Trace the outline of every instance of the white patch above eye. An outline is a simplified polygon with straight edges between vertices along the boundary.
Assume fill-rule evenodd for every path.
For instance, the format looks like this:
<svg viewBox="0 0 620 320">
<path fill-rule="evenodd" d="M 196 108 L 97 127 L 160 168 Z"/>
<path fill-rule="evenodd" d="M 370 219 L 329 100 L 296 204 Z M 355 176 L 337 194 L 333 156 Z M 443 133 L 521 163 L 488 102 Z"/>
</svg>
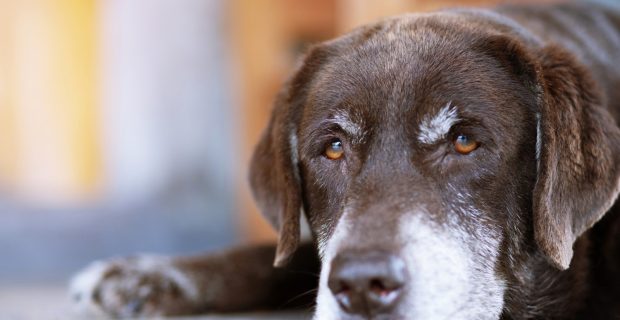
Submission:
<svg viewBox="0 0 620 320">
<path fill-rule="evenodd" d="M 356 122 L 352 121 L 348 114 L 344 112 L 338 112 L 333 116 L 334 122 L 338 125 L 348 134 L 353 137 L 358 137 L 362 134 L 362 129 L 360 125 Z"/>
<path fill-rule="evenodd" d="M 454 124 L 459 121 L 458 115 L 456 107 L 451 105 L 451 101 L 439 111 L 437 114 L 431 117 L 427 117 L 421 122 L 418 139 L 421 143 L 428 144 L 432 144 L 444 138 L 448 133 Z"/>
</svg>

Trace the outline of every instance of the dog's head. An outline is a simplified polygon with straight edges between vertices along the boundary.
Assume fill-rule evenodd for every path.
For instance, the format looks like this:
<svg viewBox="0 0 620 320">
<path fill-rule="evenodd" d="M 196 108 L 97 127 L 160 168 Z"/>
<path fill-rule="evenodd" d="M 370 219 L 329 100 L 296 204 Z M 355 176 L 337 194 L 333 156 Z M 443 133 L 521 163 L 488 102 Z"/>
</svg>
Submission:
<svg viewBox="0 0 620 320">
<path fill-rule="evenodd" d="M 407 319 L 497 319 L 502 312 L 508 287 L 518 285 L 513 272 L 533 257 L 545 257 L 550 268 L 563 269 L 569 268 L 574 241 L 604 215 L 616 199 L 620 181 L 620 130 L 610 115 L 601 106 L 600 95 L 583 68 L 570 55 L 555 47 L 546 47 L 501 18 L 461 11 L 405 16 L 364 27 L 338 39 L 313 47 L 278 97 L 270 122 L 255 152 L 251 168 L 251 183 L 259 206 L 280 233 L 275 265 L 284 265 L 298 246 L 300 213 L 306 214 L 323 260 L 317 311 L 318 319 L 372 318 Z"/>
</svg>

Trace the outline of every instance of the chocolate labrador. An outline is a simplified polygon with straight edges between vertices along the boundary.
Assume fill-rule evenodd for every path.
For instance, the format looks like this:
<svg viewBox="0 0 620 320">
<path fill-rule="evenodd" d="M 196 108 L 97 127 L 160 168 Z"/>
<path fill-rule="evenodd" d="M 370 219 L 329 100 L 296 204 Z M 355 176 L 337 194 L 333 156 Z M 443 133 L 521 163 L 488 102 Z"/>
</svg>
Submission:
<svg viewBox="0 0 620 320">
<path fill-rule="evenodd" d="M 399 16 L 359 28 L 344 36 L 312 47 L 276 100 L 270 122 L 256 149 L 251 164 L 250 182 L 260 209 L 279 232 L 278 245 L 243 248 L 212 255 L 178 258 L 143 256 L 96 262 L 76 277 L 71 285 L 77 307 L 117 317 L 286 308 L 316 300 L 315 319 L 620 319 L 620 205 L 617 200 L 620 184 L 620 10 L 594 2 L 547 6 L 501 7 L 492 11 L 460 9 Z M 300 217 L 308 220 L 314 242 L 300 242 Z"/>
</svg>

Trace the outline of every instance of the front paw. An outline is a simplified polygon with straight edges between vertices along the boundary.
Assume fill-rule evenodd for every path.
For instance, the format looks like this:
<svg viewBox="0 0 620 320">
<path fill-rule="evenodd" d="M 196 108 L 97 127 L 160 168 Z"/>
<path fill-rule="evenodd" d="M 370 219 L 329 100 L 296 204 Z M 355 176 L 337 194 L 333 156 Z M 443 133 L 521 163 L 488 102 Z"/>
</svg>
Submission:
<svg viewBox="0 0 620 320">
<path fill-rule="evenodd" d="M 70 292 L 75 304 L 78 313 L 94 316 L 110 316 L 119 318 L 134 317 L 179 315 L 193 313 L 199 310 L 199 291 L 196 285 L 189 276 L 177 267 L 170 258 L 151 256 L 139 256 L 128 258 L 94 262 L 72 279 L 70 286 Z"/>
</svg>

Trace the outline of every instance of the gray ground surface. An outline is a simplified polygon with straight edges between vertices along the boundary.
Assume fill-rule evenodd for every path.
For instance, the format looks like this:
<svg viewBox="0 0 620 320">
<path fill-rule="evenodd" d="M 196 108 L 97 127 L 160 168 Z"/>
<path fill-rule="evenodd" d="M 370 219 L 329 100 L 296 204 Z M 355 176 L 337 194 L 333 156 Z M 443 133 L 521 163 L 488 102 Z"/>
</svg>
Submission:
<svg viewBox="0 0 620 320">
<path fill-rule="evenodd" d="M 174 195 L 131 204 L 105 204 L 71 208 L 43 209 L 3 199 L 0 192 L 0 215 L 2 219 L 0 226 L 0 257 L 12 257 L 8 259 L 0 259 L 0 284 L 44 283 L 65 281 L 92 261 L 117 256 L 125 256 L 140 253 L 150 253 L 164 255 L 181 255 L 213 251 L 233 245 L 238 237 L 234 228 L 232 209 L 223 204 L 219 204 L 214 197 L 219 195 L 205 192 L 206 187 L 194 187 L 195 190 L 181 191 Z"/>
<path fill-rule="evenodd" d="M 67 320 L 90 319 L 89 317 L 79 316 L 72 313 L 67 295 L 64 287 L 59 285 L 37 286 L 4 286 L 0 287 L 0 320 Z M 177 318 L 175 319 L 194 320 L 214 320 L 218 319 L 235 320 L 246 320 L 253 319 L 264 320 L 268 319 L 283 320 L 302 320 L 311 319 L 311 315 L 302 313 L 257 313 L 253 314 L 228 315 L 222 316 L 215 315 L 192 317 Z"/>
</svg>

